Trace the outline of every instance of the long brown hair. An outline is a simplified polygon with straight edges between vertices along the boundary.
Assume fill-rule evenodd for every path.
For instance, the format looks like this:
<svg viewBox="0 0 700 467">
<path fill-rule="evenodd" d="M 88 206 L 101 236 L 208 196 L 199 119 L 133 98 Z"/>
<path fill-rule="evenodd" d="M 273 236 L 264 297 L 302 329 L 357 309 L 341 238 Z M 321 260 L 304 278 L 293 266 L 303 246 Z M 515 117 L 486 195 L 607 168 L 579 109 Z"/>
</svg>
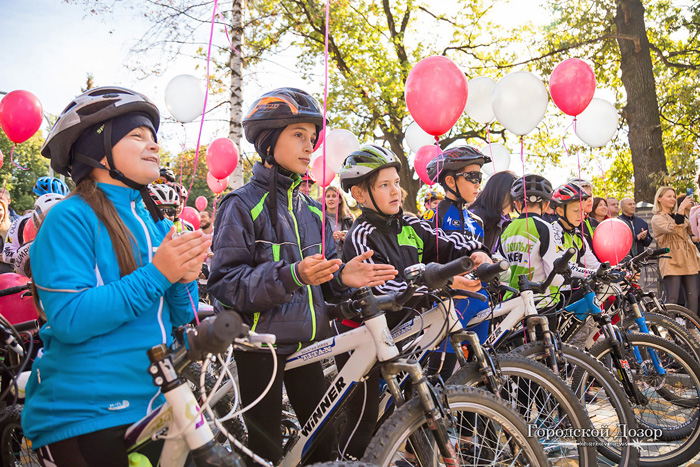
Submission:
<svg viewBox="0 0 700 467">
<path fill-rule="evenodd" d="M 348 217 L 352 218 L 352 217 L 347 208 L 345 200 L 343 195 L 337 188 L 329 185 L 326 189 L 326 193 L 330 191 L 334 192 L 338 200 L 337 207 L 338 219 L 344 219 Z M 325 203 L 325 196 L 324 198 L 324 205 Z"/>
<path fill-rule="evenodd" d="M 90 174 L 78 184 L 68 197 L 80 196 L 96 214 L 99 220 L 103 223 L 112 242 L 120 272 L 120 276 L 125 276 L 138 269 L 131 243 L 136 244 L 135 238 L 131 232 L 126 226 L 117 212 L 113 203 L 109 200 L 104 192 L 98 188 L 93 178 Z M 46 318 L 40 305 L 37 287 L 32 280 L 31 287 L 34 303 L 44 321 Z M 31 262 L 29 268 L 31 272 Z"/>
</svg>

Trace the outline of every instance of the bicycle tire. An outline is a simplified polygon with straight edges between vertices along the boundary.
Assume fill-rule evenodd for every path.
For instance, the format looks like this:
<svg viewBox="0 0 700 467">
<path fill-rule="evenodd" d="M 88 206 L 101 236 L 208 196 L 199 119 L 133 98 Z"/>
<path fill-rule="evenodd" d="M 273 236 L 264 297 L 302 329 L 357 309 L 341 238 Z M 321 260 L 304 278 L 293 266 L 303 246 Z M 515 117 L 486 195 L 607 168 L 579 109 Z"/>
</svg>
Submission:
<svg viewBox="0 0 700 467">
<path fill-rule="evenodd" d="M 499 439 L 504 437 L 508 439 L 502 446 L 502 453 L 507 459 L 503 461 L 503 465 L 514 465 L 520 460 L 520 465 L 543 466 L 550 465 L 546 454 L 536 438 L 528 437 L 525 422 L 502 401 L 492 394 L 478 388 L 449 386 L 444 390 L 453 419 L 456 422 L 458 411 L 464 419 L 464 412 L 474 415 L 485 421 L 484 434 L 497 430 Z M 367 448 L 362 461 L 372 463 L 382 467 L 394 466 L 394 458 L 410 437 L 420 437 L 428 434 L 428 443 L 432 445 L 430 431 L 421 429 L 427 422 L 424 410 L 418 398 L 413 398 L 396 410 L 379 429 Z M 481 444 L 475 444 L 479 448 L 471 450 L 471 455 L 493 454 L 500 451 L 491 449 Z M 482 434 L 478 429 L 470 428 L 471 435 Z M 457 451 L 461 453 L 463 449 L 457 440 L 455 446 Z M 439 454 L 434 452 L 435 465 L 438 461 Z M 498 459 L 489 459 L 494 461 L 494 465 L 498 465 Z"/>
<path fill-rule="evenodd" d="M 38 457 L 31 449 L 31 444 L 24 436 L 21 425 L 21 419 L 22 405 L 14 405 L 0 410 L 0 446 L 0 467 L 13 467 L 19 465 L 40 465 Z"/>
<path fill-rule="evenodd" d="M 585 436 L 549 439 L 544 443 L 540 440 L 550 458 L 555 465 L 564 462 L 568 465 L 591 466 L 597 465 L 597 453 L 595 447 L 595 438 L 591 437 L 593 424 L 573 391 L 547 367 L 533 360 L 514 354 L 504 354 L 497 357 L 501 373 L 505 378 L 503 390 L 498 394 L 510 407 L 515 406 L 520 414 L 530 426 L 546 427 L 549 431 L 561 428 L 581 429 L 590 434 Z M 446 385 L 483 387 L 483 377 L 476 362 L 472 362 L 459 369 L 446 383 Z M 567 449 L 572 443 L 577 447 L 573 449 Z M 524 396 L 532 396 L 525 400 Z M 547 409 L 543 417 L 543 409 Z"/>
<path fill-rule="evenodd" d="M 654 313 L 645 312 L 644 315 L 650 334 L 666 339 L 678 345 L 685 350 L 693 355 L 696 361 L 700 362 L 700 342 L 683 326 L 670 317 L 665 315 Z M 640 333 L 639 329 L 634 317 L 627 317 L 623 322 L 623 328 L 628 331 Z"/>
<path fill-rule="evenodd" d="M 670 317 L 680 324 L 685 327 L 685 329 L 692 334 L 699 343 L 700 341 L 700 318 L 695 314 L 691 312 L 688 308 L 675 304 L 662 304 L 660 309 L 654 305 L 647 307 L 647 312 L 655 313 Z M 653 302 L 644 302 L 649 303 L 653 304 Z"/>
<path fill-rule="evenodd" d="M 654 349 L 662 362 L 669 358 L 673 359 L 673 364 L 665 364 L 664 369 L 668 372 L 665 378 L 658 376 L 652 365 L 643 365 L 639 363 L 631 349 L 626 351 L 629 356 L 625 355 L 631 371 L 637 375 L 636 382 L 639 388 L 650 401 L 644 408 L 632 403 L 640 428 L 661 429 L 660 439 L 663 443 L 654 444 L 655 440 L 650 443 L 641 444 L 640 466 L 657 467 L 672 465 L 680 465 L 688 461 L 700 452 L 700 426 L 698 422 L 698 414 L 697 399 L 700 395 L 700 366 L 691 355 L 678 346 L 660 337 L 648 334 L 628 333 L 625 336 L 630 345 L 638 349 L 643 359 L 643 363 L 647 361 L 648 349 Z M 608 365 L 612 364 L 606 356 L 612 351 L 612 344 L 608 338 L 597 342 L 591 349 L 591 354 Z M 680 386 L 690 387 L 688 398 L 678 396 L 678 401 L 671 401 L 667 393 L 657 391 L 656 388 L 665 388 L 673 394 L 673 388 L 666 383 L 667 381 Z M 654 394 L 655 392 L 664 402 L 653 402 L 660 408 L 650 411 Z M 696 399 L 696 406 L 684 407 L 680 402 Z M 648 414 L 654 416 L 658 422 L 654 423 L 644 416 Z M 665 449 L 658 449 L 654 455 L 652 449 L 657 444 L 662 445 Z M 663 421 L 668 420 L 668 424 L 658 425 L 663 414 Z M 686 373 L 682 374 L 677 370 L 678 367 Z"/>
<path fill-rule="evenodd" d="M 629 443 L 627 439 L 616 440 L 619 433 L 614 429 L 616 424 L 618 428 L 622 425 L 635 430 L 637 426 L 634 412 L 622 387 L 613 374 L 590 354 L 567 344 L 562 344 L 561 349 L 564 358 L 570 367 L 560 370 L 565 373 L 560 375 L 571 388 L 587 412 L 595 428 L 602 429 L 612 423 L 613 431 L 605 439 L 598 438 L 597 449 L 600 454 L 621 466 L 628 467 L 636 466 L 639 456 L 637 449 Z M 543 343 L 539 341 L 526 344 L 516 348 L 513 352 L 525 357 L 541 360 L 546 360 L 546 350 Z M 588 392 L 594 397 L 591 401 L 586 400 Z"/>
</svg>

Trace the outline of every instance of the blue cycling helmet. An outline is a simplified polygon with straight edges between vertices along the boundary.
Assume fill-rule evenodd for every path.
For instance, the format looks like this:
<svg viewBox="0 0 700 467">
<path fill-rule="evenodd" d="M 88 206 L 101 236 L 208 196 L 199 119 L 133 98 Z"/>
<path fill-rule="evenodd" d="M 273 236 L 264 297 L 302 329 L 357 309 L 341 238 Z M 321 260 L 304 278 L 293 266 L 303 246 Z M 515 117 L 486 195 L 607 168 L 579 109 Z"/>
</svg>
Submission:
<svg viewBox="0 0 700 467">
<path fill-rule="evenodd" d="M 51 193 L 55 194 L 59 194 L 64 196 L 68 195 L 69 191 L 68 186 L 64 182 L 57 178 L 45 176 L 38 179 L 33 189 L 34 195 L 40 196 Z"/>
</svg>

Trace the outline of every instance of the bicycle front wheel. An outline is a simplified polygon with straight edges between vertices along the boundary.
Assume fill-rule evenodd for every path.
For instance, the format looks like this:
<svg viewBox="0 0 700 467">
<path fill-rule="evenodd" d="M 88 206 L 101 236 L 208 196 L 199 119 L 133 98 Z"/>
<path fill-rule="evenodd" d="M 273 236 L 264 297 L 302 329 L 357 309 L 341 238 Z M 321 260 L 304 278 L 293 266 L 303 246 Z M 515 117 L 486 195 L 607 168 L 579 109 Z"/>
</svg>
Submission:
<svg viewBox="0 0 700 467">
<path fill-rule="evenodd" d="M 444 390 L 451 415 L 450 442 L 459 456 L 459 465 L 502 465 L 547 466 L 549 462 L 546 454 L 535 436 L 528 436 L 528 430 L 523 420 L 510 408 L 494 395 L 477 388 L 449 386 Z M 409 465 L 426 466 L 420 459 L 429 459 L 431 467 L 441 464 L 440 450 L 427 425 L 428 421 L 419 399 L 413 398 L 395 411 L 379 429 L 366 450 L 362 461 L 373 463 L 381 467 Z"/>
</svg>

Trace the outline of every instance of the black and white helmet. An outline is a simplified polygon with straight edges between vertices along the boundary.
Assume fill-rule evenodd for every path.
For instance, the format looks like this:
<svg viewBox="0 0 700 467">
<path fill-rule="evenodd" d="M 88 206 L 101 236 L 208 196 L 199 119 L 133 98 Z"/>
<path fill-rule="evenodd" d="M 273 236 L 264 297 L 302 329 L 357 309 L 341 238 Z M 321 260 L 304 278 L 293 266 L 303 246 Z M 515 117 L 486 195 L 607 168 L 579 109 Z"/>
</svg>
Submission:
<svg viewBox="0 0 700 467">
<path fill-rule="evenodd" d="M 544 176 L 533 174 L 527 174 L 523 177 L 521 177 L 514 181 L 510 192 L 514 201 L 525 201 L 533 203 L 551 200 L 553 192 L 553 188 L 550 182 Z"/>
<path fill-rule="evenodd" d="M 149 194 L 157 206 L 176 207 L 180 205 L 180 194 L 176 187 L 169 184 L 152 184 L 148 186 Z"/>
<path fill-rule="evenodd" d="M 51 167 L 58 173 L 69 176 L 72 164 L 71 148 L 83 131 L 96 124 L 106 121 L 127 113 L 140 112 L 148 116 L 157 132 L 159 126 L 160 118 L 158 109 L 148 98 L 141 94 L 128 89 L 114 86 L 108 86 L 91 89 L 76 97 L 61 113 L 58 119 L 50 131 L 41 150 L 42 155 L 51 160 Z"/>
<path fill-rule="evenodd" d="M 374 173 L 384 168 L 391 167 L 395 167 L 398 171 L 401 167 L 401 163 L 398 158 L 391 150 L 375 145 L 368 144 L 363 146 L 358 150 L 350 154 L 346 159 L 340 171 L 340 178 L 341 188 L 348 193 L 351 187 L 360 183 Z"/>
</svg>

